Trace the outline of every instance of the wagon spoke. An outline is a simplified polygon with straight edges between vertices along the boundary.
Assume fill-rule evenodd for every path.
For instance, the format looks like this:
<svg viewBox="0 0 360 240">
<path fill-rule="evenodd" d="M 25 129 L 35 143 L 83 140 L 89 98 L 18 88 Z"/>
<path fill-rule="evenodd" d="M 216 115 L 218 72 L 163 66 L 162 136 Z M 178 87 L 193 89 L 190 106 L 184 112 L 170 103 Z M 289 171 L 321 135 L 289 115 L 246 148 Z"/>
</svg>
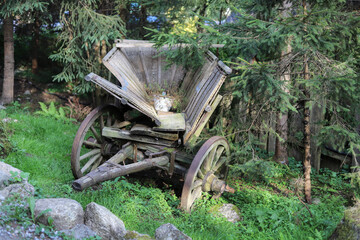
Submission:
<svg viewBox="0 0 360 240">
<path fill-rule="evenodd" d="M 203 179 L 205 175 L 204 174 L 201 169 L 202 168 L 199 168 L 198 173 L 199 174 L 197 174 L 199 178 Z"/>
<path fill-rule="evenodd" d="M 190 202 L 192 203 L 190 204 L 193 204 L 195 200 L 201 197 L 202 189 L 199 187 L 195 189 L 194 190 L 192 193 Z"/>
<path fill-rule="evenodd" d="M 79 160 L 82 161 L 82 160 L 92 156 L 96 154 L 100 153 L 100 149 L 94 149 L 90 151 L 81 156 L 80 156 Z"/>
<path fill-rule="evenodd" d="M 101 155 L 100 158 L 95 162 L 90 171 L 92 171 L 96 169 L 100 164 L 103 159 L 103 158 Z"/>
<path fill-rule="evenodd" d="M 227 158 L 225 157 L 221 157 L 217 164 L 214 166 L 213 171 L 215 172 L 226 162 Z"/>
<path fill-rule="evenodd" d="M 195 189 L 201 186 L 202 186 L 203 181 L 199 179 L 195 181 L 192 187 L 192 189 Z"/>
<path fill-rule="evenodd" d="M 216 151 L 216 153 L 214 157 L 214 161 L 212 163 L 212 168 L 213 170 L 219 160 L 222 154 L 225 149 L 223 146 L 219 146 Z M 214 171 L 216 171 L 215 169 Z"/>
<path fill-rule="evenodd" d="M 90 129 L 96 139 L 98 143 L 103 143 L 103 142 L 100 136 L 96 130 L 92 125 L 90 128 Z"/>
<path fill-rule="evenodd" d="M 207 172 L 211 170 L 211 168 L 214 158 L 216 152 L 216 148 L 212 149 L 211 151 L 206 158 L 204 162 L 204 168 L 205 172 Z"/>
<path fill-rule="evenodd" d="M 101 144 L 96 143 L 89 141 L 84 141 L 84 145 L 92 147 L 101 148 Z"/>
<path fill-rule="evenodd" d="M 100 158 L 101 154 L 100 153 L 94 156 L 85 164 L 81 170 L 82 174 L 83 173 L 99 158 Z"/>
</svg>

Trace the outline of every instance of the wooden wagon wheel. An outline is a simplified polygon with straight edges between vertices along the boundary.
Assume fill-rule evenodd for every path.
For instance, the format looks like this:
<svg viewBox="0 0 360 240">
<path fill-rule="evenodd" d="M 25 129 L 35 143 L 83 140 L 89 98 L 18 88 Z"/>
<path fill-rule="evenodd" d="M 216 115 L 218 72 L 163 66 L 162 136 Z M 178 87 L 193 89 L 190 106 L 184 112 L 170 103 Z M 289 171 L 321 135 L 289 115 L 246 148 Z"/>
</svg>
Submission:
<svg viewBox="0 0 360 240">
<path fill-rule="evenodd" d="M 89 113 L 80 126 L 75 137 L 72 149 L 71 160 L 72 173 L 76 179 L 80 178 L 96 168 L 98 166 L 107 158 L 112 147 L 115 146 L 110 139 L 104 138 L 101 134 L 102 129 L 106 126 L 110 127 L 118 120 L 121 110 L 114 105 L 106 104 L 108 105 L 103 105 L 96 108 Z"/>
<path fill-rule="evenodd" d="M 195 156 L 187 173 L 181 196 L 181 206 L 185 211 L 190 212 L 192 206 L 196 199 L 201 197 L 202 192 L 212 192 L 223 193 L 226 189 L 227 185 L 224 183 L 227 176 L 228 169 L 227 165 L 230 157 L 229 145 L 226 139 L 218 136 L 214 136 L 207 140 L 202 146 Z"/>
</svg>

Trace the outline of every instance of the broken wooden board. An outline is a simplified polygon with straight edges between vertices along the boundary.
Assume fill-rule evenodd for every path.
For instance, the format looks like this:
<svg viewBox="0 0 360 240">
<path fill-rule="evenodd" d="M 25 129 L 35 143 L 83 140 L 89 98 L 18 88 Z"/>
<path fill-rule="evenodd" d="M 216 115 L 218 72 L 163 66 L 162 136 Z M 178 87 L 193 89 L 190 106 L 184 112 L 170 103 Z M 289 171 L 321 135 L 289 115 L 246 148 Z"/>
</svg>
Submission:
<svg viewBox="0 0 360 240">
<path fill-rule="evenodd" d="M 154 120 L 156 124 L 160 126 L 160 122 L 156 111 L 152 105 L 140 98 L 136 95 L 130 91 L 128 92 L 123 90 L 123 89 L 116 85 L 97 75 L 93 73 L 89 73 L 85 78 L 86 81 L 90 81 L 98 85 L 105 90 L 111 94 L 115 97 L 119 99 L 123 102 L 136 109 L 144 114 Z"/>
<path fill-rule="evenodd" d="M 197 140 L 206 124 L 209 120 L 211 116 L 220 102 L 222 98 L 222 96 L 221 95 L 217 95 L 216 98 L 212 104 L 209 111 L 204 114 L 201 118 L 197 126 L 192 129 L 185 135 L 184 136 L 184 144 L 187 146 L 195 146 Z"/>
<path fill-rule="evenodd" d="M 162 115 L 158 115 L 158 118 L 161 123 L 161 125 L 156 127 L 151 128 L 156 131 L 166 131 L 172 132 L 181 131 L 185 131 L 185 118 L 183 113 L 173 113 L 175 114 Z"/>
<path fill-rule="evenodd" d="M 152 137 L 146 136 L 142 136 L 131 134 L 131 132 L 127 130 L 123 130 L 116 128 L 108 127 L 104 127 L 102 131 L 102 136 L 106 137 L 111 138 L 123 139 L 131 141 L 146 143 L 151 144 L 165 146 L 170 147 L 174 147 L 177 145 L 177 141 L 172 141 L 160 139 L 157 139 Z"/>
<path fill-rule="evenodd" d="M 131 128 L 130 133 L 136 135 L 143 135 L 150 136 L 152 137 L 165 139 L 175 141 L 179 138 L 179 134 L 177 133 L 173 133 L 157 132 L 152 130 L 151 127 L 141 124 L 136 124 Z"/>
</svg>

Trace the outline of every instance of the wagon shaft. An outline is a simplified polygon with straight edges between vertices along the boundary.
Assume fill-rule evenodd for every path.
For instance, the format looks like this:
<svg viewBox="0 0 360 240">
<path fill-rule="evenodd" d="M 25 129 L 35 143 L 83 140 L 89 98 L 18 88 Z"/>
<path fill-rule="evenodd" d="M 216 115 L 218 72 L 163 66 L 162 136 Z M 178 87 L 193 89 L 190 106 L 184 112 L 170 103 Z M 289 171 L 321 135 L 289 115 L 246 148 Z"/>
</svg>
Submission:
<svg viewBox="0 0 360 240">
<path fill-rule="evenodd" d="M 115 161 L 111 159 L 99 167 L 95 170 L 89 173 L 85 176 L 78 179 L 74 181 L 72 185 L 74 189 L 80 191 L 85 189 L 98 183 L 118 177 L 141 171 L 150 169 L 156 166 L 160 167 L 165 166 L 169 163 L 169 158 L 166 156 L 160 156 L 162 157 L 144 159 L 143 161 L 130 164 L 126 165 L 122 165 L 111 162 Z"/>
</svg>

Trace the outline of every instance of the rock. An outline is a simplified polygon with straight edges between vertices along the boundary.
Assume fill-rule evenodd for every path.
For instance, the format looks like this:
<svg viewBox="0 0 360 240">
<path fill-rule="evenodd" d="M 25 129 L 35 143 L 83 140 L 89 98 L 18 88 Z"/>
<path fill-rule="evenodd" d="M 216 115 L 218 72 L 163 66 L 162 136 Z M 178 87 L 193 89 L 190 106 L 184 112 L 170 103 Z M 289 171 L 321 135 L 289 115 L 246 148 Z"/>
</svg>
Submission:
<svg viewBox="0 0 360 240">
<path fill-rule="evenodd" d="M 169 223 L 161 225 L 159 228 L 156 229 L 155 236 L 156 240 L 191 240 L 191 238 L 183 233 L 179 230 L 173 225 Z"/>
<path fill-rule="evenodd" d="M 98 235 L 103 239 L 123 239 L 126 233 L 126 231 L 124 223 L 106 208 L 93 202 L 86 206 L 85 213 L 85 225 L 89 226 Z"/>
<path fill-rule="evenodd" d="M 0 171 L 2 171 L 2 172 L 11 176 L 12 176 L 11 172 L 15 172 L 19 174 L 22 172 L 22 171 L 14 167 L 13 167 L 10 165 L 3 162 L 0 162 Z"/>
<path fill-rule="evenodd" d="M 321 202 L 320 198 L 313 198 L 312 200 L 312 204 L 317 205 L 321 203 Z"/>
<path fill-rule="evenodd" d="M 152 240 L 152 239 L 149 235 L 145 234 L 141 234 L 135 231 L 127 231 L 126 236 L 125 234 L 124 239 L 129 240 Z"/>
<path fill-rule="evenodd" d="M 337 227 L 334 233 L 329 239 L 332 240 L 338 239 L 339 240 L 356 240 L 360 239 L 360 201 L 358 200 L 356 204 L 352 207 L 345 210 L 344 217 L 340 224 Z"/>
<path fill-rule="evenodd" d="M 24 95 L 31 95 L 31 94 L 30 90 L 26 90 L 24 93 Z"/>
<path fill-rule="evenodd" d="M 72 228 L 72 229 L 60 231 L 63 233 L 67 236 L 71 238 L 73 238 L 77 240 L 80 239 L 95 237 L 96 235 L 96 233 L 87 226 L 83 224 L 79 224 Z"/>
<path fill-rule="evenodd" d="M 234 223 L 240 221 L 240 211 L 235 205 L 231 204 L 223 204 L 223 205 L 219 207 L 217 211 L 223 216 L 230 222 Z"/>
<path fill-rule="evenodd" d="M 74 227 L 79 224 L 84 224 L 84 212 L 82 206 L 76 201 L 71 199 L 61 198 L 51 198 L 47 199 L 40 199 L 36 201 L 35 206 L 35 217 L 39 219 L 37 221 L 45 225 L 49 225 L 48 220 L 51 217 L 53 221 L 53 224 L 56 230 L 63 230 L 70 229 Z M 41 213 L 47 210 L 48 209 L 52 210 L 41 215 Z"/>
<path fill-rule="evenodd" d="M 11 196 L 18 196 L 23 199 L 27 198 L 34 195 L 35 190 L 33 186 L 27 182 L 23 182 L 23 183 L 12 184 L 0 191 L 0 201 L 2 201 Z"/>
<path fill-rule="evenodd" d="M 0 110 L 2 110 L 6 109 L 6 107 L 0 104 Z"/>
<path fill-rule="evenodd" d="M 11 178 L 11 175 L 8 174 L 0 170 L 0 189 L 2 189 L 8 185 Z"/>
</svg>

